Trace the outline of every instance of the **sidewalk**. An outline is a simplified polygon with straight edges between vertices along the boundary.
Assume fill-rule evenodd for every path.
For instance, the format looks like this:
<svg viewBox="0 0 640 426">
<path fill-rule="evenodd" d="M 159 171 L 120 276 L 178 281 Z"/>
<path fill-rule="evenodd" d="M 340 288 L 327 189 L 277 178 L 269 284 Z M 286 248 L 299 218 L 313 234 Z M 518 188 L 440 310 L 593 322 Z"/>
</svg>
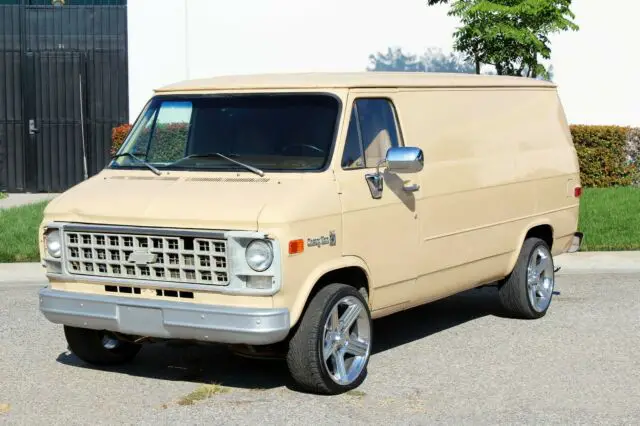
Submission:
<svg viewBox="0 0 640 426">
<path fill-rule="evenodd" d="M 54 193 L 24 193 L 17 194 L 9 193 L 7 198 L 0 199 L 0 210 L 27 204 L 36 203 L 41 201 L 50 200 L 54 198 L 60 194 Z"/>
<path fill-rule="evenodd" d="M 629 251 L 627 252 L 582 252 L 560 255 L 555 258 L 555 266 L 561 268 L 556 275 L 585 274 L 615 274 L 640 273 L 640 251 Z M 0 265 L 0 283 L 35 282 L 46 280 L 44 268 L 38 263 L 9 263 Z"/>
<path fill-rule="evenodd" d="M 0 263 L 0 283 L 36 282 L 40 281 L 44 283 L 46 281 L 45 270 L 43 266 L 39 263 Z"/>
<path fill-rule="evenodd" d="M 554 261 L 556 267 L 562 267 L 558 274 L 605 273 L 614 273 L 618 274 L 625 273 L 640 273 L 640 251 L 612 251 L 610 252 L 580 252 L 562 255 L 555 257 Z"/>
</svg>

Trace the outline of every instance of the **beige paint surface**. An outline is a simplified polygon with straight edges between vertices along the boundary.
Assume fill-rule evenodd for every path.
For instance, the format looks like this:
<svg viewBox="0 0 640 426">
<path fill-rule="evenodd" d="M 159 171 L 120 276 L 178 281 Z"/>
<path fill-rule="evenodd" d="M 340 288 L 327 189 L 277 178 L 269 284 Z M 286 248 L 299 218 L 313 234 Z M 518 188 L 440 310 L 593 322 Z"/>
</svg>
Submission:
<svg viewBox="0 0 640 426">
<path fill-rule="evenodd" d="M 497 77 L 367 73 L 225 77 L 180 83 L 161 89 L 162 93 L 215 93 L 308 91 L 334 93 L 343 103 L 332 162 L 326 171 L 315 173 L 267 173 L 263 179 L 252 173 L 170 171 L 159 178 L 147 170 L 106 170 L 65 193 L 47 207 L 45 221 L 55 221 L 179 228 L 259 230 L 280 241 L 283 285 L 281 291 L 270 297 L 222 295 L 212 291 L 196 292 L 193 302 L 230 306 L 289 307 L 292 325 L 297 322 L 313 286 L 326 273 L 346 267 L 359 267 L 369 279 L 370 303 L 375 317 L 433 300 L 504 277 L 512 269 L 526 233 L 536 225 L 550 225 L 554 232 L 553 254 L 565 252 L 577 227 L 579 200 L 573 197 L 573 188 L 579 184 L 578 163 L 555 86 L 537 81 Z M 422 172 L 398 175 L 384 170 L 385 187 L 381 199 L 373 199 L 363 176 L 376 169 L 343 170 L 340 164 L 352 103 L 359 97 L 386 97 L 394 103 L 404 145 L 422 148 L 425 161 Z M 338 240 L 336 246 L 306 247 L 302 254 L 288 255 L 288 241 L 323 236 L 335 230 Z M 104 292 L 102 286 L 55 282 L 55 288 L 83 292 Z M 403 192 L 403 184 L 419 184 L 419 191 Z"/>
</svg>

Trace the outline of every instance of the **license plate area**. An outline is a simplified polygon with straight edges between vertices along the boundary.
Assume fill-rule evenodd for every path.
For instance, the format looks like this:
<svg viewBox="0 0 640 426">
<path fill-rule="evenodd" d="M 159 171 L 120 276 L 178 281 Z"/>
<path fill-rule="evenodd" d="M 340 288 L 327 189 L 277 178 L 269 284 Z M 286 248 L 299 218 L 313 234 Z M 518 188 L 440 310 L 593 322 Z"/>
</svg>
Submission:
<svg viewBox="0 0 640 426">
<path fill-rule="evenodd" d="M 142 335 L 157 335 L 159 330 L 163 330 L 163 315 L 161 310 L 157 308 L 138 307 L 134 306 L 118 305 L 118 311 L 119 325 L 122 333 L 128 333 Z"/>
</svg>

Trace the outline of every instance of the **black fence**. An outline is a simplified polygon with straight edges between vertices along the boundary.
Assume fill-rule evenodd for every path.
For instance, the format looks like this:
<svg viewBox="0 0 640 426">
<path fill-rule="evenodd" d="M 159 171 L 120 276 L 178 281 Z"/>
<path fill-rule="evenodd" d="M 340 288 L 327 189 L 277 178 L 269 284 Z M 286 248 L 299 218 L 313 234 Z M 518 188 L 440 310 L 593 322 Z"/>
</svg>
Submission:
<svg viewBox="0 0 640 426">
<path fill-rule="evenodd" d="M 108 161 L 112 128 L 128 121 L 128 80 L 127 11 L 125 2 L 116 0 L 69 1 L 63 6 L 54 7 L 41 0 L 29 2 L 22 0 L 21 4 L 7 5 L 0 1 L 0 190 L 15 192 L 56 192 L 63 191 L 100 171 Z"/>
</svg>

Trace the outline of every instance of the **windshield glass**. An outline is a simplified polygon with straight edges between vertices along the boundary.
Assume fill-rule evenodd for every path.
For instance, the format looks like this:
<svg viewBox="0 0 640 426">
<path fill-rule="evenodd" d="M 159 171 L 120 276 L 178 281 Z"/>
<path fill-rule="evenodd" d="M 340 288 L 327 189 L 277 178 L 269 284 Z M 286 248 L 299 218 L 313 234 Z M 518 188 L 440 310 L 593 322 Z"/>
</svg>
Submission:
<svg viewBox="0 0 640 426">
<path fill-rule="evenodd" d="M 145 161 L 161 170 L 248 170 L 243 165 L 266 171 L 288 171 L 321 170 L 327 166 L 334 141 L 340 106 L 339 102 L 334 96 L 318 94 L 271 94 L 263 95 L 154 97 L 134 125 L 118 154 L 110 163 L 109 168 L 145 168 L 135 157 Z"/>
</svg>

